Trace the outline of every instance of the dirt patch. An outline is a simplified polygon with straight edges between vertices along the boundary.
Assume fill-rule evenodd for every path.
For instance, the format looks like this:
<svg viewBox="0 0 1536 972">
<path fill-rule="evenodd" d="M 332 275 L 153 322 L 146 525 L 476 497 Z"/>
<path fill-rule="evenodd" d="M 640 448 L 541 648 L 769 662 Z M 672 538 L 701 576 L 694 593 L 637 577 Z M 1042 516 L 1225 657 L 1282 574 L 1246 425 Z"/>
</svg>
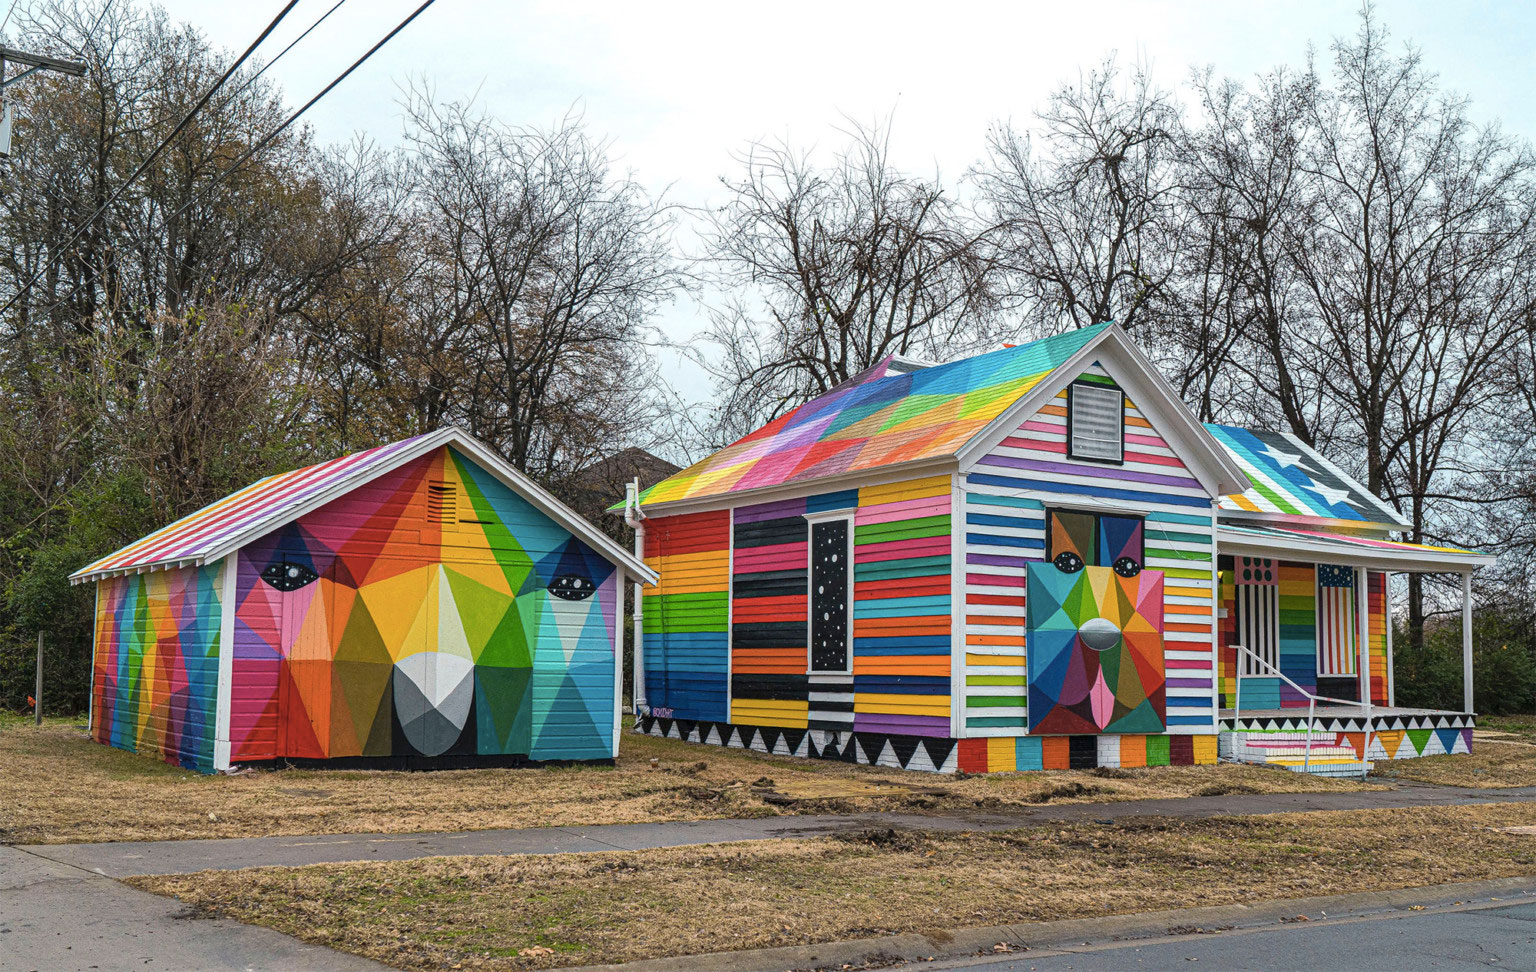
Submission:
<svg viewBox="0 0 1536 972">
<path fill-rule="evenodd" d="M 872 830 L 817 839 L 567 856 L 435 858 L 408 862 L 266 869 L 137 879 L 131 883 L 212 911 L 406 968 L 540 968 L 825 941 L 947 929 L 1404 887 L 1536 873 L 1536 840 L 1492 828 L 1536 825 L 1536 805 L 1504 805 L 1294 814 L 1192 821 L 1141 818 L 1123 824 L 1050 826 L 987 834 Z"/>
<path fill-rule="evenodd" d="M 1210 786 L 1252 786 L 1252 793 L 1360 790 L 1359 782 L 1329 780 L 1250 766 L 1165 767 L 1145 769 L 1025 772 L 956 777 L 791 758 L 625 733 L 616 765 L 414 772 L 339 770 L 262 770 L 231 777 L 198 775 L 146 757 L 93 743 L 73 721 L 52 721 L 39 730 L 14 718 L 0 717 L 0 843 L 145 840 L 368 832 L 388 833 L 618 823 L 889 809 L 951 815 L 1007 810 L 1050 802 L 1092 802 L 1188 796 Z M 805 793 L 803 798 L 770 802 L 768 792 Z"/>
</svg>

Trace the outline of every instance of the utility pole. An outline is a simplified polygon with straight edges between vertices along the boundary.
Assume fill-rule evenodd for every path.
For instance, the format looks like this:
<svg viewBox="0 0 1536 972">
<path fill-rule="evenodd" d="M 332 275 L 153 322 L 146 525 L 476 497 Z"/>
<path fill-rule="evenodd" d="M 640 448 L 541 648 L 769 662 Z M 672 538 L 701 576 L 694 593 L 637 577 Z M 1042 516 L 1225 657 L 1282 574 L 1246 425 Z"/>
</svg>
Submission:
<svg viewBox="0 0 1536 972">
<path fill-rule="evenodd" d="M 4 89 L 10 85 L 20 81 L 39 71 L 53 71 L 77 77 L 83 75 L 85 68 L 84 63 L 46 56 L 32 54 L 0 45 L 0 157 L 8 157 L 11 153 L 11 138 L 13 119 L 11 106 L 4 96 Z M 25 69 L 10 79 L 5 77 L 8 62 L 23 65 Z"/>
</svg>

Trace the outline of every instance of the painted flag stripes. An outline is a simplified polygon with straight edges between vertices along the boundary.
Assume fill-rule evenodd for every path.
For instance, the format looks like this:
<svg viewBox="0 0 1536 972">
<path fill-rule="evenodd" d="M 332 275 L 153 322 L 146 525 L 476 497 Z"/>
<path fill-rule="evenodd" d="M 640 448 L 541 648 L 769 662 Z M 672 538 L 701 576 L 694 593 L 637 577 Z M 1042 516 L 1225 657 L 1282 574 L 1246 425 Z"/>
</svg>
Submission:
<svg viewBox="0 0 1536 972">
<path fill-rule="evenodd" d="M 1323 676 L 1354 676 L 1358 674 L 1358 611 L 1354 568 L 1320 563 L 1318 570 L 1318 675 Z"/>
<path fill-rule="evenodd" d="M 1237 557 L 1235 568 L 1235 586 L 1239 641 L 1274 668 L 1266 667 L 1245 652 L 1241 657 L 1243 675 L 1273 676 L 1279 665 L 1279 616 L 1277 566 L 1273 559 Z"/>
</svg>

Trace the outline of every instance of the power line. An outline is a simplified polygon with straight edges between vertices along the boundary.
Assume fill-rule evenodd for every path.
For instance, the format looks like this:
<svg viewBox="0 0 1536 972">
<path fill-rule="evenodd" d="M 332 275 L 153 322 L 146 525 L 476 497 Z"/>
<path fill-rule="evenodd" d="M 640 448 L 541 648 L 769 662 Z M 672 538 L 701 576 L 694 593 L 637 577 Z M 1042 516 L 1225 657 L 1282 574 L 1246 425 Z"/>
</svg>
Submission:
<svg viewBox="0 0 1536 972">
<path fill-rule="evenodd" d="M 57 249 L 54 256 L 19 288 L 17 293 L 0 310 L 2 315 L 18 302 L 42 276 L 56 266 L 70 246 L 84 234 L 89 228 L 177 137 L 189 125 L 193 118 L 251 55 L 299 1 L 290 0 L 243 53 L 203 95 L 177 125 L 118 187 L 106 201 L 74 231 L 72 235 Z"/>
<path fill-rule="evenodd" d="M 163 223 L 169 224 L 247 162 L 254 154 L 269 143 L 391 40 L 420 14 L 433 4 L 436 0 L 426 0 L 421 5 L 317 94 L 287 118 L 276 128 L 250 147 L 229 166 L 220 172 L 175 211 L 164 217 Z M 46 316 L 70 299 L 83 286 L 83 282 L 77 282 L 62 296 L 38 312 L 38 316 Z M 340 1 L 310 27 L 311 31 L 346 0 Z M 19 299 L 24 290 L 0 309 L 2 314 Z M 29 283 L 34 282 L 44 271 L 39 271 Z"/>
<path fill-rule="evenodd" d="M 318 27 L 347 1 L 345 0 L 338 0 L 335 4 L 315 21 L 307 29 L 291 42 L 270 61 L 268 62 L 237 90 L 236 95 L 250 86 L 272 67 L 276 64 L 294 47 Z"/>
<path fill-rule="evenodd" d="M 351 65 L 272 131 L 251 146 L 229 166 L 223 170 L 201 189 L 199 193 L 164 219 L 167 223 L 179 216 L 200 199 L 202 194 L 208 192 L 244 165 L 256 153 L 267 145 L 338 85 L 436 1 L 426 0 L 421 5 Z"/>
</svg>

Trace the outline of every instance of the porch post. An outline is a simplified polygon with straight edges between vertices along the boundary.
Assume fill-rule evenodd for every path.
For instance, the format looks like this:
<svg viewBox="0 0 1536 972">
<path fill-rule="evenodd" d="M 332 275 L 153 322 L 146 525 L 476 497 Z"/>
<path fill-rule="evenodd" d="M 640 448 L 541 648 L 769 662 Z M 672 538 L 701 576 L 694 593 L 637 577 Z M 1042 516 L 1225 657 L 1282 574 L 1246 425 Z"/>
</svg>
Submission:
<svg viewBox="0 0 1536 972">
<path fill-rule="evenodd" d="M 1463 666 L 1463 711 L 1470 714 L 1474 711 L 1472 630 L 1471 591 L 1471 572 L 1462 573 L 1462 644 Z"/>
</svg>

